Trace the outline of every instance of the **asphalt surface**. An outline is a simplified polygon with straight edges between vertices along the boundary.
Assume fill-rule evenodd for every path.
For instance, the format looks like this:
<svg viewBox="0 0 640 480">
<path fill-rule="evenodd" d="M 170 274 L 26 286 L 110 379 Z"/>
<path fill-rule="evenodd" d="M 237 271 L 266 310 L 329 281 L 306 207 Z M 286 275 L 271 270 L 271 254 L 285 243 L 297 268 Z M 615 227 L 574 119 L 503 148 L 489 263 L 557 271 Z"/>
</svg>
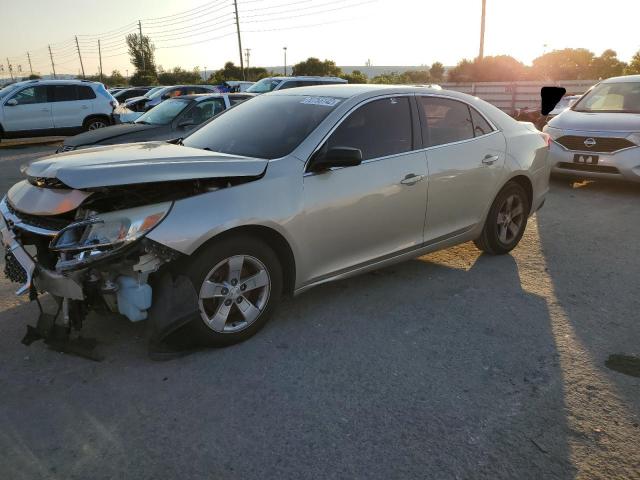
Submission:
<svg viewBox="0 0 640 480">
<path fill-rule="evenodd" d="M 483 256 L 469 243 L 356 278 L 325 285 L 284 303 L 278 315 L 254 339 L 230 348 L 205 351 L 165 363 L 148 360 L 143 326 L 118 317 L 93 317 L 87 322 L 86 335 L 98 337 L 107 360 L 98 363 L 54 352 L 38 342 L 27 348 L 20 343 L 26 324 L 36 322 L 37 307 L 12 296 L 13 285 L 0 279 L 0 478 L 13 479 L 402 479 L 441 479 L 640 478 L 640 379 L 609 370 L 604 364 L 610 354 L 640 355 L 640 298 L 637 291 L 640 266 L 640 185 L 596 182 L 576 184 L 555 180 L 545 206 L 531 221 L 521 245 L 506 257 Z M 0 149 L 0 192 L 21 177 L 18 167 L 52 148 Z"/>
</svg>

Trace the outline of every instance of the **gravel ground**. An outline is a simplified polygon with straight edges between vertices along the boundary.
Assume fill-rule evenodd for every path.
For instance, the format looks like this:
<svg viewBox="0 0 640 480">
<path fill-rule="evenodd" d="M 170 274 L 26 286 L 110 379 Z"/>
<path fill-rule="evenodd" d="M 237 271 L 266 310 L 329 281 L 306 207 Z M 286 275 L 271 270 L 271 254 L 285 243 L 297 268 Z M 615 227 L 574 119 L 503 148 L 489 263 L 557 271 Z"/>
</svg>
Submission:
<svg viewBox="0 0 640 480">
<path fill-rule="evenodd" d="M 90 318 L 86 334 L 98 337 L 107 360 L 97 363 L 53 352 L 40 343 L 27 347 L 19 344 L 27 323 L 36 321 L 36 307 L 12 296 L 13 286 L 0 279 L 0 392 L 0 479 L 207 478 L 225 479 L 434 478 L 538 479 L 543 478 L 640 478 L 640 379 L 611 371 L 603 365 L 610 353 L 640 354 L 638 276 L 640 269 L 640 185 L 554 181 L 545 207 L 532 219 L 521 245 L 507 257 L 488 257 L 466 244 L 359 277 L 319 287 L 283 304 L 280 312 L 261 333 L 249 341 L 230 348 L 206 351 L 161 364 L 147 360 L 143 327 L 117 317 Z M 0 150 L 0 192 L 20 177 L 18 166 L 51 150 L 51 146 Z"/>
</svg>

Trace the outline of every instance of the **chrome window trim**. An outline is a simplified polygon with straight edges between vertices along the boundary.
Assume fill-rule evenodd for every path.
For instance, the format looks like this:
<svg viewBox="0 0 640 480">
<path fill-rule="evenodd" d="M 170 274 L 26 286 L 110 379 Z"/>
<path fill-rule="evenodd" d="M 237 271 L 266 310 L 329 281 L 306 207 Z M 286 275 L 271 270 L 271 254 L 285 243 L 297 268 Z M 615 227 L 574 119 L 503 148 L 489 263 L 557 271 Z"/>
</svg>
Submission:
<svg viewBox="0 0 640 480">
<path fill-rule="evenodd" d="M 338 122 L 328 132 L 314 149 L 305 162 L 304 172 L 303 177 L 320 174 L 325 172 L 313 172 L 307 171 L 309 161 L 325 142 L 328 138 L 354 110 L 372 101 L 385 98 L 406 97 L 415 97 L 419 96 L 428 97 L 445 98 L 461 102 L 477 111 L 489 124 L 494 129 L 486 134 L 462 140 L 414 149 L 408 151 L 362 161 L 360 165 L 413 153 L 428 152 L 429 150 L 436 149 L 447 146 L 451 146 L 465 143 L 488 137 L 500 133 L 502 131 L 481 112 L 470 104 L 464 101 L 448 95 L 413 93 L 404 93 L 398 95 L 388 94 L 370 98 L 356 105 L 343 115 Z M 337 171 L 347 167 L 338 167 L 329 169 L 329 171 Z"/>
</svg>

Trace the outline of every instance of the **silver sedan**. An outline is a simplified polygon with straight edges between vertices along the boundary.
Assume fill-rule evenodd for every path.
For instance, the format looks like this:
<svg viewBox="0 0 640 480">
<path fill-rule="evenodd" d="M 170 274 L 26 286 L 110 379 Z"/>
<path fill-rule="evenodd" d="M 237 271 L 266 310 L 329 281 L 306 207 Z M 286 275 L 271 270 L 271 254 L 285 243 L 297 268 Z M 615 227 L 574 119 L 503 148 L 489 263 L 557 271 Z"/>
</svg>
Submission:
<svg viewBox="0 0 640 480">
<path fill-rule="evenodd" d="M 61 320 L 74 327 L 86 310 L 102 305 L 135 321 L 148 319 L 158 341 L 177 328 L 190 332 L 198 344 L 227 345 L 248 338 L 264 325 L 284 294 L 297 294 L 322 283 L 336 280 L 471 240 L 488 254 L 505 254 L 519 244 L 529 216 L 542 206 L 549 186 L 548 137 L 526 123 L 518 122 L 482 100 L 464 94 L 427 88 L 361 85 L 307 87 L 266 94 L 229 109 L 187 137 L 170 143 L 154 142 L 95 148 L 52 156 L 29 166 L 26 180 L 14 186 L 0 205 L 2 238 L 9 252 L 7 263 L 11 278 L 22 283 L 21 292 L 50 292 L 60 303 Z M 22 248 L 34 244 L 35 256 Z"/>
</svg>

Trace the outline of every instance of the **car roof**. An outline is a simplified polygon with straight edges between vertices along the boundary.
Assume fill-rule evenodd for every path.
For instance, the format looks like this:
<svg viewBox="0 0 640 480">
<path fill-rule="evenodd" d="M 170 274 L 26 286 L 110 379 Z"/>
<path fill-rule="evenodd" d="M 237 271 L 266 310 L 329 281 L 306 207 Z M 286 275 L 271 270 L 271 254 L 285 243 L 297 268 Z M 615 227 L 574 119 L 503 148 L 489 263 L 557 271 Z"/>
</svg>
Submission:
<svg viewBox="0 0 640 480">
<path fill-rule="evenodd" d="M 72 84 L 97 85 L 101 85 L 101 83 L 88 80 L 76 79 L 35 79 L 31 80 L 26 80 L 14 83 L 19 86 L 32 84 L 35 85 L 57 85 Z"/>
<path fill-rule="evenodd" d="M 599 83 L 623 83 L 640 82 L 640 75 L 625 75 L 627 76 L 612 77 L 602 81 L 602 82 Z"/>
<path fill-rule="evenodd" d="M 225 96 L 232 97 L 250 97 L 255 96 L 255 94 L 240 92 L 234 93 L 230 93 L 219 92 L 215 93 L 211 93 L 193 94 L 177 96 L 171 99 L 178 99 L 202 101 L 211 98 L 221 98 Z"/>
<path fill-rule="evenodd" d="M 386 93 L 390 94 L 430 92 L 439 94 L 450 93 L 454 96 L 459 96 L 459 93 L 442 89 L 438 87 L 428 87 L 404 85 L 361 84 L 329 84 L 327 85 L 320 85 L 301 87 L 276 91 L 268 93 L 268 95 L 288 95 L 311 96 L 329 96 L 341 98 L 348 98 L 366 94 L 368 93 L 382 95 Z"/>
<path fill-rule="evenodd" d="M 274 76 L 272 77 L 267 77 L 268 79 L 275 80 L 299 80 L 328 81 L 334 81 L 347 82 L 343 79 L 338 77 L 332 76 Z"/>
</svg>

